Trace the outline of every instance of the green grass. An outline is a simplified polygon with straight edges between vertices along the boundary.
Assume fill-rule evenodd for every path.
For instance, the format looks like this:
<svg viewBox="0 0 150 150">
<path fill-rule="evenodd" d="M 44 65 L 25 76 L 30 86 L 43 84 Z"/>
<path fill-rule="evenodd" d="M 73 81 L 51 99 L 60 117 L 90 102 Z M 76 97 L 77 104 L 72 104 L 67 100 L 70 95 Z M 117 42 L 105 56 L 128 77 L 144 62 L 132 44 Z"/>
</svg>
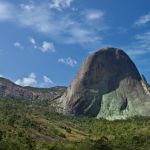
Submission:
<svg viewBox="0 0 150 150">
<path fill-rule="evenodd" d="M 0 102 L 0 150 L 128 150 L 150 150 L 150 117 L 137 117 L 131 118 L 127 120 L 108 121 L 103 119 L 85 118 L 77 118 L 73 117 L 65 116 L 52 112 L 51 107 L 48 106 L 48 102 L 29 102 L 23 101 L 7 100 L 1 99 Z"/>
</svg>

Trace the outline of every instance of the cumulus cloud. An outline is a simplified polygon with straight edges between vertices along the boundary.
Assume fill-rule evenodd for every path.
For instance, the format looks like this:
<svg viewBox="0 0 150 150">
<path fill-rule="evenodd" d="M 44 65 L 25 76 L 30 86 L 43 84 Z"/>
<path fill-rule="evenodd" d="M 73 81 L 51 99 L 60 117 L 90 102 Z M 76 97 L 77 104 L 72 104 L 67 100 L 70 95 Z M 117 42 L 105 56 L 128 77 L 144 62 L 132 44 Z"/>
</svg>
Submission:
<svg viewBox="0 0 150 150">
<path fill-rule="evenodd" d="M 77 61 L 74 59 L 70 57 L 66 58 L 60 58 L 58 59 L 58 63 L 62 63 L 66 65 L 70 65 L 68 66 L 73 67 L 77 64 Z"/>
<path fill-rule="evenodd" d="M 52 0 L 52 2 L 50 4 L 50 8 L 57 9 L 57 10 L 61 10 L 65 8 L 70 8 L 71 4 L 74 0 Z"/>
<path fill-rule="evenodd" d="M 43 41 L 42 47 L 40 48 L 43 53 L 48 52 L 55 52 L 55 48 L 53 43 L 51 42 Z"/>
<path fill-rule="evenodd" d="M 0 74 L 0 77 L 2 77 L 4 76 Z"/>
<path fill-rule="evenodd" d="M 150 22 L 150 11 L 149 13 L 140 17 L 139 18 L 134 24 L 137 26 L 141 26 L 146 24 Z"/>
<path fill-rule="evenodd" d="M 22 79 L 18 79 L 17 81 L 14 82 L 18 85 L 25 86 L 36 86 L 37 82 L 35 73 L 30 73 L 29 76 L 25 77 L 23 77 Z"/>
<path fill-rule="evenodd" d="M 37 80 L 37 77 L 35 73 L 31 73 L 26 77 L 22 77 L 22 78 L 15 81 L 16 84 L 22 86 L 26 86 L 37 87 L 46 88 L 44 87 L 49 87 L 55 83 L 47 76 L 45 75 L 42 76 L 42 80 L 41 81 Z"/>
<path fill-rule="evenodd" d="M 37 49 L 44 53 L 49 52 L 55 52 L 55 48 L 54 43 L 46 41 L 43 41 L 41 46 L 38 46 L 39 44 L 38 45 L 35 39 L 36 38 L 31 37 L 30 36 L 29 40 L 31 44 L 32 44 L 34 49 Z"/>
<path fill-rule="evenodd" d="M 14 47 L 22 49 L 23 47 L 20 42 L 15 42 L 14 45 Z"/>
</svg>

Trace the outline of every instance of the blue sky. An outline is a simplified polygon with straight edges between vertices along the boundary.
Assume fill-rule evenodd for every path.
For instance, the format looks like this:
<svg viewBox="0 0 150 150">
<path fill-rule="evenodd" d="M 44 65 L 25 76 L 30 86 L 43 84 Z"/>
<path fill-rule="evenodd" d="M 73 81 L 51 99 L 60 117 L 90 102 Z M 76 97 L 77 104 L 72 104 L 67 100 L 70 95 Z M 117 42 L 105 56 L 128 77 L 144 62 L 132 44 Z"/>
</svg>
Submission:
<svg viewBox="0 0 150 150">
<path fill-rule="evenodd" d="M 150 69 L 149 65 L 150 61 L 150 1 L 146 0 L 77 0 L 19 0 L 0 0 L 0 75 L 9 79 L 20 85 L 27 86 L 49 87 L 59 85 L 69 85 L 75 76 L 86 57 L 93 51 L 103 47 L 116 47 L 121 48 L 126 51 L 136 64 L 141 74 L 144 74 L 148 81 L 150 82 Z"/>
</svg>

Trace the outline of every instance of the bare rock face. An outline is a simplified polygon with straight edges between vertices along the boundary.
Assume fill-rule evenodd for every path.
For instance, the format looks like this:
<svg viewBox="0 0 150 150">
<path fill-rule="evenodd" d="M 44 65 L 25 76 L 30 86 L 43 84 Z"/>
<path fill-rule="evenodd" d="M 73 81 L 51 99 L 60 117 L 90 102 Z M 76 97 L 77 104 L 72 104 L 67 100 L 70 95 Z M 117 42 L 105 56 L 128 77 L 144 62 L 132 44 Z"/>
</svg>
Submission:
<svg viewBox="0 0 150 150">
<path fill-rule="evenodd" d="M 66 87 L 61 87 L 45 88 L 46 89 L 42 88 L 25 87 L 23 87 L 19 86 L 8 80 L 4 78 L 0 78 L 0 97 L 11 99 L 28 100 L 32 101 L 43 100 L 53 101 L 58 98 L 62 96 L 66 89 Z"/>
<path fill-rule="evenodd" d="M 106 48 L 98 51 L 90 55 L 85 61 L 81 67 L 79 72 L 74 80 L 63 96 L 58 100 L 57 105 L 61 108 L 57 111 L 67 114 L 71 114 L 77 116 L 87 116 L 98 117 L 98 118 L 102 117 L 108 119 L 116 119 L 125 118 L 137 115 L 141 115 L 143 116 L 150 115 L 150 97 L 149 93 L 144 90 L 147 89 L 142 86 L 147 82 L 142 79 L 135 65 L 129 57 L 122 50 L 113 48 Z"/>
</svg>

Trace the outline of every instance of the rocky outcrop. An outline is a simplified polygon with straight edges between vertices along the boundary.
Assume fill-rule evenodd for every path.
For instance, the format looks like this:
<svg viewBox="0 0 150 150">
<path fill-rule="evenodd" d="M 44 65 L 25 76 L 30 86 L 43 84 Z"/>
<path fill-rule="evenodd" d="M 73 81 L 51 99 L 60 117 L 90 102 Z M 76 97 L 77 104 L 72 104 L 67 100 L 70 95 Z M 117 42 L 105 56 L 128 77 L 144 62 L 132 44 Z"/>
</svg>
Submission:
<svg viewBox="0 0 150 150">
<path fill-rule="evenodd" d="M 23 87 L 19 86 L 8 80 L 3 78 L 0 78 L 0 97 L 11 99 L 29 100 L 33 101 L 40 100 L 47 100 L 52 101 L 62 96 L 66 89 L 66 87 L 61 87 L 45 88 L 46 89 L 42 88 L 25 87 Z"/>
<path fill-rule="evenodd" d="M 145 83 L 141 77 L 135 65 L 125 52 L 119 49 L 111 48 L 106 48 L 95 52 L 88 57 L 83 64 L 79 72 L 74 80 L 63 96 L 57 100 L 57 105 L 55 102 L 55 106 L 58 107 L 58 111 L 65 114 L 71 114 L 77 116 L 90 116 L 99 118 L 102 117 L 108 119 L 116 119 L 125 118 L 137 115 L 141 115 L 143 116 L 150 115 L 150 98 L 149 94 L 143 86 Z"/>
</svg>

